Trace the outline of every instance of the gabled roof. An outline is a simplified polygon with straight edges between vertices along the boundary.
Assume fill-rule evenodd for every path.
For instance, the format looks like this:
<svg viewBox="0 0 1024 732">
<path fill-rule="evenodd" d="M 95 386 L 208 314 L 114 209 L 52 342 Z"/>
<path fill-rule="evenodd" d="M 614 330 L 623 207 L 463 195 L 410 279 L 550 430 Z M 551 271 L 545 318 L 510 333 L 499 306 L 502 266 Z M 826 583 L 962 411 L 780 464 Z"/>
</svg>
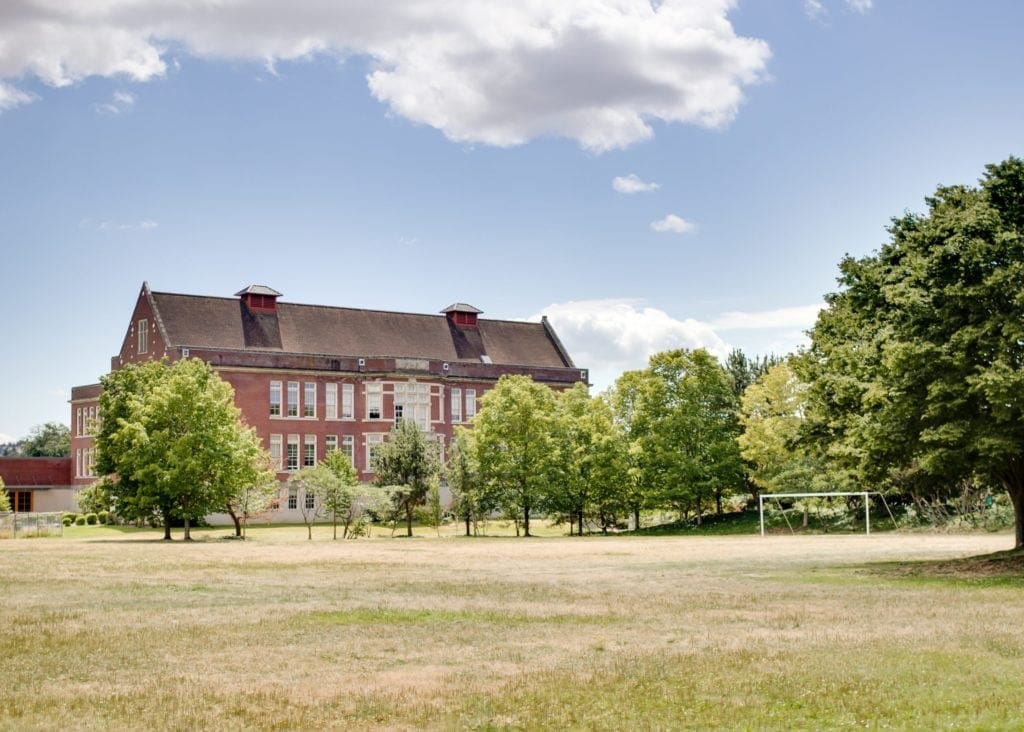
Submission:
<svg viewBox="0 0 1024 732">
<path fill-rule="evenodd" d="M 256 285 L 254 284 L 236 293 L 235 296 L 238 297 L 247 294 L 265 295 L 275 297 L 280 297 L 282 294 L 273 289 L 263 285 Z"/>
<path fill-rule="evenodd" d="M 484 312 L 471 305 L 464 303 L 453 303 L 439 312 L 445 314 L 453 312 L 461 312 L 468 313 L 481 314 Z"/>
<path fill-rule="evenodd" d="M 151 301 L 166 334 L 168 347 L 261 351 L 301 354 L 434 359 L 453 362 L 479 362 L 485 353 L 495 364 L 550 368 L 573 368 L 574 364 L 547 324 L 483 319 L 478 320 L 478 334 L 472 333 L 472 342 L 467 344 L 466 334 L 444 316 L 278 302 L 276 314 L 269 317 L 276 318 L 280 347 L 255 333 L 253 320 L 240 299 L 151 292 Z"/>
</svg>

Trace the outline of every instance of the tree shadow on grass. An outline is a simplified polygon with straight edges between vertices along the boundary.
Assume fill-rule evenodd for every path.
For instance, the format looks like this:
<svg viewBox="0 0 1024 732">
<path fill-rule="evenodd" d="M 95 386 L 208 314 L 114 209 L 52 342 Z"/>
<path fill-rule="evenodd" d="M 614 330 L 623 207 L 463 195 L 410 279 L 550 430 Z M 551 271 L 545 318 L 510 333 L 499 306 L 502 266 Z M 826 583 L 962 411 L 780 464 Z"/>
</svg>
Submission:
<svg viewBox="0 0 1024 732">
<path fill-rule="evenodd" d="M 958 584 L 1024 586 L 1024 549 L 1016 549 L 982 555 L 951 559 L 904 562 L 887 562 L 863 566 L 863 570 L 873 574 L 893 579 L 948 582 Z"/>
</svg>

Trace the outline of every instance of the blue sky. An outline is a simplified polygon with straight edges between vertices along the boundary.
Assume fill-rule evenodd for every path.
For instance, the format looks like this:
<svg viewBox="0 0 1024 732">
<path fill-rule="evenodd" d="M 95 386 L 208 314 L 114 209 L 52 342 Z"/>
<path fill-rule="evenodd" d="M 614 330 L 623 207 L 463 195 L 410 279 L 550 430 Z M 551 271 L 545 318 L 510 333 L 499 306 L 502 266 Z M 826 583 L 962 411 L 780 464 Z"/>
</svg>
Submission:
<svg viewBox="0 0 1024 732">
<path fill-rule="evenodd" d="M 974 183 L 987 163 L 1024 153 L 1024 4 L 1009 1 L 761 0 L 494 2 L 320 3 L 261 0 L 203 5 L 136 0 L 29 0 L 0 7 L 0 239 L 3 255 L 0 439 L 24 436 L 35 423 L 67 420 L 69 387 L 98 380 L 119 347 L 142 280 L 158 290 L 229 296 L 250 283 L 268 284 L 294 301 L 431 313 L 462 300 L 500 318 L 551 318 L 575 358 L 601 387 L 657 350 L 678 346 L 780 353 L 798 347 L 845 253 L 866 254 L 883 242 L 889 217 L 921 208 L 939 183 Z"/>
</svg>

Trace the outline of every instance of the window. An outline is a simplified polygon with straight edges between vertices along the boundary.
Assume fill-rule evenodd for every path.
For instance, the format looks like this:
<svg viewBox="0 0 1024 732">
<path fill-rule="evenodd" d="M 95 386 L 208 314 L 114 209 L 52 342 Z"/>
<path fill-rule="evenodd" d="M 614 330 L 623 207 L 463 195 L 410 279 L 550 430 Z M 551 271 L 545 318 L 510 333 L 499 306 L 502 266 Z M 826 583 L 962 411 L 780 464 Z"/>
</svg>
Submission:
<svg viewBox="0 0 1024 732">
<path fill-rule="evenodd" d="M 137 354 L 145 354 L 148 350 L 148 323 L 146 319 L 139 319 L 137 326 Z"/>
<path fill-rule="evenodd" d="M 465 412 L 466 420 L 472 420 L 476 413 L 476 391 L 472 389 L 466 389 L 466 408 Z"/>
<path fill-rule="evenodd" d="M 338 418 L 337 407 L 337 384 L 333 383 L 328 383 L 325 387 L 325 419 L 332 420 Z"/>
<path fill-rule="evenodd" d="M 77 408 L 76 413 L 76 435 L 79 436 L 83 435 L 83 421 L 82 408 Z"/>
<path fill-rule="evenodd" d="M 281 416 L 282 389 L 282 381 L 271 381 L 269 395 L 269 412 L 270 416 Z"/>
<path fill-rule="evenodd" d="M 289 381 L 287 385 L 287 416 L 292 417 L 298 417 L 299 386 L 299 382 Z"/>
<path fill-rule="evenodd" d="M 354 384 L 342 384 L 342 406 L 341 415 L 342 419 L 354 419 Z"/>
<path fill-rule="evenodd" d="M 304 499 L 305 507 L 307 510 L 311 510 L 315 508 L 315 494 L 310 492 L 305 492 Z"/>
<path fill-rule="evenodd" d="M 353 467 L 355 466 L 354 455 L 354 437 L 351 435 L 342 435 L 342 451 L 348 458 Z"/>
<path fill-rule="evenodd" d="M 306 382 L 304 390 L 303 409 L 303 417 L 315 417 L 316 413 L 316 398 L 317 386 L 315 382 Z"/>
<path fill-rule="evenodd" d="M 20 513 L 27 513 L 32 511 L 32 491 L 23 491 L 11 490 L 9 494 L 12 511 Z"/>
<path fill-rule="evenodd" d="M 384 440 L 384 434 L 377 433 L 373 434 L 366 434 L 366 458 L 367 472 L 374 472 L 374 467 L 373 460 L 377 450 Z"/>
<path fill-rule="evenodd" d="M 287 444 L 287 457 L 286 468 L 289 472 L 298 470 L 299 464 L 299 436 L 294 434 L 289 434 Z"/>
<path fill-rule="evenodd" d="M 461 389 L 457 388 L 452 388 L 450 397 L 451 407 L 451 420 L 454 424 L 462 421 L 462 400 Z"/>
<path fill-rule="evenodd" d="M 75 477 L 82 477 L 83 474 L 82 469 L 82 449 L 76 449 L 76 468 Z"/>
<path fill-rule="evenodd" d="M 382 405 L 382 385 L 379 383 L 367 383 L 365 386 L 367 414 L 367 419 L 375 420 L 381 419 Z"/>
<path fill-rule="evenodd" d="M 305 435 L 304 441 L 303 462 L 303 467 L 314 467 L 316 464 L 316 435 Z"/>
<path fill-rule="evenodd" d="M 394 384 L 394 413 L 396 425 L 403 419 L 410 419 L 423 430 L 427 430 L 430 422 L 430 385 L 411 382 L 406 384 L 398 383 Z"/>
<path fill-rule="evenodd" d="M 88 410 L 88 420 L 86 426 L 86 433 L 90 435 L 94 434 L 97 428 L 96 415 L 96 408 L 91 406 Z"/>
<path fill-rule="evenodd" d="M 288 509 L 293 510 L 297 509 L 297 491 L 293 488 L 289 488 L 288 500 L 287 505 Z"/>
<path fill-rule="evenodd" d="M 274 468 L 279 471 L 282 470 L 282 435 L 278 434 L 272 434 L 270 437 L 269 447 L 271 462 Z"/>
</svg>

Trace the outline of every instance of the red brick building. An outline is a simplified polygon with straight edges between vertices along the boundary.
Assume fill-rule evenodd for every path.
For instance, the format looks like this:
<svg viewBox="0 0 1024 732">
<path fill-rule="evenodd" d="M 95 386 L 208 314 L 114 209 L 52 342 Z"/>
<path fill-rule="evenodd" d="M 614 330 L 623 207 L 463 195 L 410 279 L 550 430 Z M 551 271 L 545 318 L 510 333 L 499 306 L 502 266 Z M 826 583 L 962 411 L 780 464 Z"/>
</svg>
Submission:
<svg viewBox="0 0 1024 732">
<path fill-rule="evenodd" d="M 2 457 L 0 461 L 0 477 L 3 481 L 11 502 L 12 511 L 21 512 L 42 512 L 67 510 L 75 505 L 74 498 L 77 488 L 73 487 L 70 462 L 67 458 L 37 457 Z"/>
<path fill-rule="evenodd" d="M 478 400 L 504 374 L 522 374 L 558 389 L 587 381 L 587 370 L 576 367 L 546 318 L 539 323 L 483 319 L 477 308 L 458 302 L 433 315 L 298 304 L 280 301 L 283 295 L 265 286 L 251 286 L 229 298 L 154 292 L 144 282 L 118 354 L 112 358 L 112 371 L 126 364 L 157 358 L 200 358 L 210 363 L 233 388 L 246 422 L 255 428 L 285 481 L 288 473 L 318 462 L 330 450 L 344 450 L 364 480 L 372 480 L 370 455 L 398 420 L 412 420 L 439 441 L 441 450 L 450 441 L 455 427 L 469 422 L 476 412 Z M 93 448 L 88 426 L 96 418 L 100 388 L 97 384 L 73 388 L 71 404 L 71 468 L 75 486 L 92 482 Z M 282 503 L 283 513 L 295 508 L 295 496 Z"/>
</svg>

